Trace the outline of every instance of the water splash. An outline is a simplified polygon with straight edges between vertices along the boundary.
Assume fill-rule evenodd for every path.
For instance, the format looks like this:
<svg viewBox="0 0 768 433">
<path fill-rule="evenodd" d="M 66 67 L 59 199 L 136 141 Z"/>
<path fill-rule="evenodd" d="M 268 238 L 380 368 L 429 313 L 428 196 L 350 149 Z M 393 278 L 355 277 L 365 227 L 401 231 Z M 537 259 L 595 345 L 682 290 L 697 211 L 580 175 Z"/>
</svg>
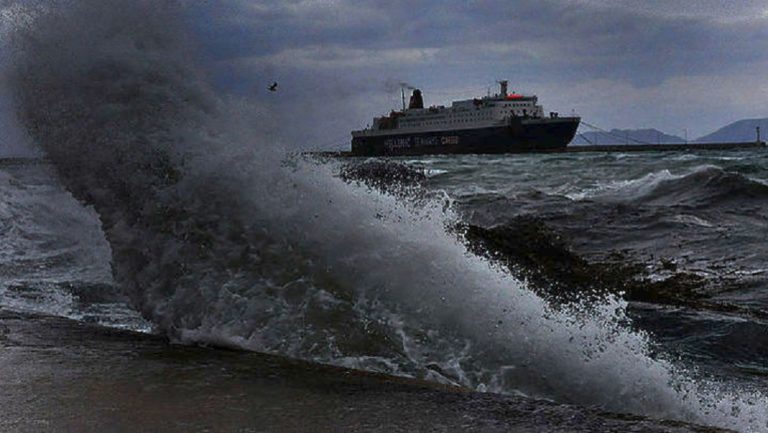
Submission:
<svg viewBox="0 0 768 433">
<path fill-rule="evenodd" d="M 651 352 L 647 335 L 629 330 L 623 301 L 609 298 L 602 305 L 555 310 L 506 273 L 470 253 L 449 229 L 456 218 L 437 201 L 418 206 L 337 179 L 334 167 L 287 157 L 273 132 L 281 126 L 255 107 L 219 96 L 205 82 L 194 53 L 181 2 L 96 0 L 42 3 L 34 18 L 20 23 L 14 30 L 13 89 L 23 125 L 51 158 L 63 182 L 77 198 L 96 207 L 111 247 L 114 276 L 144 315 L 174 339 L 224 343 L 318 361 L 429 378 L 491 391 L 514 392 L 621 411 L 756 431 L 768 428 L 765 395 L 692 380 L 687 372 Z"/>
</svg>

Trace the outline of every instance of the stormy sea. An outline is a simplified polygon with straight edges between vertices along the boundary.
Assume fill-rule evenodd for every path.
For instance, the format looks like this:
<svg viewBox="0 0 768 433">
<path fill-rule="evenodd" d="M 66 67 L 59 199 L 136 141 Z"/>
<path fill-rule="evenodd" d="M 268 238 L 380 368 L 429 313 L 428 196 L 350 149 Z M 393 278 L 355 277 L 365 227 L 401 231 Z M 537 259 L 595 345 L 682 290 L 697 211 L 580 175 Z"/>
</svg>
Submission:
<svg viewBox="0 0 768 433">
<path fill-rule="evenodd" d="M 722 152 L 578 153 L 376 159 L 330 158 L 302 154 L 279 140 L 281 123 L 258 105 L 219 93 L 201 68 L 182 2 L 100 0 L 23 2 L 7 8 L 2 29 L 9 58 L 3 66 L 3 85 L 13 101 L 18 124 L 43 157 L 0 161 L 0 402 L 2 431 L 547 431 L 768 431 L 768 154 L 762 149 Z"/>
</svg>

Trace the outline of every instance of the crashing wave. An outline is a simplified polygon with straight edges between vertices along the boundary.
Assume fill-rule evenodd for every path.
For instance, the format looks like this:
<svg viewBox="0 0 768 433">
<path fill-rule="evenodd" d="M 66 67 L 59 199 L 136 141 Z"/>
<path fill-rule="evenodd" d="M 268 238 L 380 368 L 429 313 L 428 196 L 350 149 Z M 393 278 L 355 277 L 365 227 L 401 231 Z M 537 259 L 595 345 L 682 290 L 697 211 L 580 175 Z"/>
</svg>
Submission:
<svg viewBox="0 0 768 433">
<path fill-rule="evenodd" d="M 78 199 L 95 207 L 111 246 L 114 277 L 144 315 L 173 338 L 183 341 L 224 343 L 313 360 L 433 379 L 491 391 L 516 392 L 621 411 L 755 430 L 766 428 L 765 396 L 741 390 L 729 394 L 718 384 L 696 382 L 669 361 L 652 356 L 648 336 L 628 329 L 623 302 L 612 298 L 588 309 L 555 310 L 511 276 L 471 253 L 446 227 L 455 217 L 438 202 L 419 206 L 337 179 L 334 168 L 288 158 L 270 131 L 277 126 L 245 104 L 219 96 L 202 78 L 181 2 L 86 0 L 42 3 L 32 19 L 15 28 L 12 81 L 21 122 L 54 163 L 62 181 Z"/>
</svg>

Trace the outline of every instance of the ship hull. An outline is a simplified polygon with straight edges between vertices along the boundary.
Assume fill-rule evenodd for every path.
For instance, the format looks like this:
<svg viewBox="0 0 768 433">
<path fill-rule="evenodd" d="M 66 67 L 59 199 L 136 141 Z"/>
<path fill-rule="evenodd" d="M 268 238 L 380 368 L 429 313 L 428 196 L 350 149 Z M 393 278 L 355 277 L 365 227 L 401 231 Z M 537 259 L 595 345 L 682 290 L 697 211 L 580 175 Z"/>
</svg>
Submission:
<svg viewBox="0 0 768 433">
<path fill-rule="evenodd" d="M 542 152 L 554 152 L 564 150 L 574 137 L 581 118 L 570 117 L 568 118 L 540 119 L 525 119 L 511 122 L 509 125 L 478 128 L 407 133 L 395 132 L 388 134 L 367 135 L 365 134 L 353 135 L 352 144 L 352 154 L 359 156 L 395 156 L 445 154 L 488 154 Z"/>
</svg>

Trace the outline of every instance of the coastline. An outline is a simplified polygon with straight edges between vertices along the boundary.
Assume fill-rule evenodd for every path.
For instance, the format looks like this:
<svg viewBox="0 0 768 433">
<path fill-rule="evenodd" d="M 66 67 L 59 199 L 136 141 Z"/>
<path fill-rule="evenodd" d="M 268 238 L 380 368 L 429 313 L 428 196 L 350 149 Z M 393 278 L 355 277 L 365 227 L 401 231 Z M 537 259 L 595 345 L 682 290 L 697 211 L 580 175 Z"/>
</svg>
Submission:
<svg viewBox="0 0 768 433">
<path fill-rule="evenodd" d="M 428 382 L 311 363 L 268 354 L 175 345 L 158 336 L 106 328 L 57 317 L 0 309 L 0 374 L 4 379 L 0 402 L 5 414 L 0 420 L 0 430 L 10 432 L 57 431 L 98 432 L 160 431 L 169 432 L 294 432 L 327 431 L 363 432 L 460 431 L 493 432 L 578 432 L 631 431 L 666 432 L 718 432 L 724 430 L 669 421 L 659 421 L 514 396 L 483 393 Z"/>
</svg>

